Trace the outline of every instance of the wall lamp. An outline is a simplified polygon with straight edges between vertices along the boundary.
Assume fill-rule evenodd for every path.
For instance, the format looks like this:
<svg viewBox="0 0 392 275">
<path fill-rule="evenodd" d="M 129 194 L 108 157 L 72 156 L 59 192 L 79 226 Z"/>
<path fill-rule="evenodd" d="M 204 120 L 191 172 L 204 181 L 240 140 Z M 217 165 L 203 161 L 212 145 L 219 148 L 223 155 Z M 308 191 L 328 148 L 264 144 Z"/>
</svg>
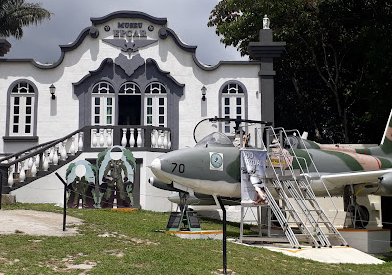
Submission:
<svg viewBox="0 0 392 275">
<path fill-rule="evenodd" d="M 201 89 L 202 95 L 202 101 L 205 101 L 206 99 L 206 93 L 207 89 L 204 85 Z"/>
<path fill-rule="evenodd" d="M 54 100 L 56 98 L 55 93 L 56 88 L 52 83 L 51 86 L 49 88 L 52 100 Z"/>
</svg>

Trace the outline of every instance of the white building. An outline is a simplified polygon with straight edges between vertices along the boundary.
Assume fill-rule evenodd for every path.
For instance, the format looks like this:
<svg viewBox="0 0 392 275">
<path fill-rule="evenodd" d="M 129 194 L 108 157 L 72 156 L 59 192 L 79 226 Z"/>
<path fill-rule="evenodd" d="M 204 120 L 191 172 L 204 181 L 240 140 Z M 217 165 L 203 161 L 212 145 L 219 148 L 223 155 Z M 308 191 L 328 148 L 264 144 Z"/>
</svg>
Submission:
<svg viewBox="0 0 392 275">
<path fill-rule="evenodd" d="M 184 44 L 172 29 L 168 29 L 166 18 L 156 18 L 140 12 L 119 11 L 100 18 L 91 18 L 92 25 L 82 30 L 79 36 L 73 43 L 61 46 L 61 58 L 53 64 L 40 64 L 33 60 L 0 58 L 0 95 L 3 99 L 0 103 L 0 130 L 3 138 L 0 144 L 0 152 L 9 157 L 1 163 L 3 178 L 3 192 L 15 193 L 17 201 L 28 202 L 49 202 L 62 203 L 62 184 L 52 172 L 57 171 L 63 178 L 70 162 L 82 159 L 94 161 L 101 150 L 112 145 L 124 145 L 132 151 L 138 163 L 136 174 L 140 206 L 145 209 L 164 211 L 171 210 L 167 197 L 168 193 L 150 186 L 146 181 L 153 174 L 147 167 L 153 158 L 168 151 L 194 145 L 193 128 L 201 119 L 209 117 L 230 117 L 257 120 L 273 120 L 273 77 L 272 58 L 278 56 L 277 51 L 262 56 L 257 50 L 254 56 L 262 61 L 223 61 L 215 66 L 202 65 L 195 56 L 196 47 Z M 272 86 L 272 95 L 263 94 L 261 90 L 267 91 Z M 261 113 L 271 109 L 269 117 Z M 282 51 L 282 43 L 272 42 L 276 43 Z M 262 43 L 254 43 L 257 49 Z M 48 165 L 49 172 L 44 171 Z"/>
</svg>

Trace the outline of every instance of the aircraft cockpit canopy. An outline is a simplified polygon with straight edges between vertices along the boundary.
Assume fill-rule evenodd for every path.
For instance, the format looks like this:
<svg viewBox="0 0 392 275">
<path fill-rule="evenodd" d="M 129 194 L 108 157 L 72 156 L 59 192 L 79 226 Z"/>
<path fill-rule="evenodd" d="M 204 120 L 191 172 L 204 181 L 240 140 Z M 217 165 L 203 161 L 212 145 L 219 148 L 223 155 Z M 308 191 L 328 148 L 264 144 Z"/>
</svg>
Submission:
<svg viewBox="0 0 392 275">
<path fill-rule="evenodd" d="M 197 147 L 223 147 L 221 146 L 228 147 L 234 147 L 233 142 L 225 135 L 221 133 L 217 132 L 213 132 L 202 139 L 194 146 Z"/>
</svg>

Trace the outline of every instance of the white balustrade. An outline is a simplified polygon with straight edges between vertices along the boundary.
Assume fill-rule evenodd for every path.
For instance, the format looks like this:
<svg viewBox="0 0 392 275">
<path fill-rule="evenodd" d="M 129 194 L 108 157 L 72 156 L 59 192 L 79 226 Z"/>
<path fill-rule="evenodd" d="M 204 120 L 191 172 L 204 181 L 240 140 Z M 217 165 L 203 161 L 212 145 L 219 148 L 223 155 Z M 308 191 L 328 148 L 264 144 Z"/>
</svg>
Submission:
<svg viewBox="0 0 392 275">
<path fill-rule="evenodd" d="M 142 133 L 141 129 L 142 130 L 141 128 L 137 128 L 137 132 L 138 134 L 137 139 L 136 143 L 137 141 L 137 147 L 141 147 L 142 145 Z"/>
<path fill-rule="evenodd" d="M 127 132 L 127 128 L 122 128 L 122 135 L 121 144 L 124 148 L 126 146 L 127 142 L 126 134 Z"/>
<path fill-rule="evenodd" d="M 159 129 L 158 134 L 157 148 L 162 148 L 163 140 L 161 133 L 161 129 L 160 131 Z"/>
<path fill-rule="evenodd" d="M 106 130 L 107 136 L 106 140 L 107 146 L 107 147 L 111 147 L 112 145 L 113 140 L 112 135 L 112 129 L 108 129 Z"/>
<path fill-rule="evenodd" d="M 33 157 L 33 161 L 31 169 L 31 176 L 34 177 L 35 177 L 37 173 L 36 158 L 37 157 Z"/>
<path fill-rule="evenodd" d="M 134 147 L 135 143 L 135 139 L 134 130 L 135 130 L 134 128 L 130 128 L 130 139 L 129 141 L 130 147 Z"/>
<path fill-rule="evenodd" d="M 43 154 L 43 169 L 44 171 L 48 171 L 49 165 L 49 157 L 47 156 L 47 152 L 46 150 Z"/>
<path fill-rule="evenodd" d="M 166 149 L 168 148 L 168 132 L 166 129 L 163 133 L 163 148 Z"/>
<path fill-rule="evenodd" d="M 171 149 L 171 133 L 169 130 L 167 133 L 168 145 L 167 149 Z"/>
<path fill-rule="evenodd" d="M 36 156 L 35 163 L 38 170 L 40 170 L 41 164 L 40 166 L 41 162 L 41 158 L 40 154 L 37 154 Z"/>
<path fill-rule="evenodd" d="M 153 129 L 151 132 L 151 146 L 152 148 L 156 148 L 156 145 L 157 141 L 155 133 L 157 131 Z"/>
<path fill-rule="evenodd" d="M 96 129 L 92 129 L 91 137 L 92 141 L 92 147 L 96 147 L 98 143 L 97 135 L 97 131 Z"/>
<path fill-rule="evenodd" d="M 24 182 L 24 181 L 26 177 L 24 166 L 24 161 L 21 161 L 20 163 L 21 167 L 19 175 L 19 180 L 20 182 Z"/>
<path fill-rule="evenodd" d="M 75 155 L 75 146 L 74 144 L 75 138 L 73 135 L 71 138 L 70 136 L 71 142 L 69 153 L 73 156 Z"/>
<path fill-rule="evenodd" d="M 13 173 L 13 167 L 11 166 L 10 165 L 9 170 L 8 183 L 9 187 L 13 187 L 12 186 L 14 182 Z"/>
<path fill-rule="evenodd" d="M 49 163 L 53 163 L 54 155 L 54 147 L 52 147 L 48 150 L 50 151 L 49 158 Z"/>
<path fill-rule="evenodd" d="M 64 160 L 64 162 L 67 158 L 66 145 L 66 141 L 63 141 L 62 144 L 61 150 L 60 152 L 61 160 Z"/>
<path fill-rule="evenodd" d="M 99 130 L 100 134 L 99 141 L 99 145 L 100 147 L 104 147 L 105 143 L 105 135 L 104 137 L 105 133 L 105 129 L 101 129 Z"/>
<path fill-rule="evenodd" d="M 32 170 L 31 169 L 33 165 L 33 159 L 30 157 L 28 161 L 28 170 Z"/>
<path fill-rule="evenodd" d="M 58 159 L 59 161 L 58 156 L 58 148 L 56 147 L 54 147 L 53 162 L 54 165 L 58 165 Z"/>
<path fill-rule="evenodd" d="M 83 137 L 84 133 L 82 132 L 79 133 L 78 146 L 78 151 L 83 151 Z"/>
</svg>

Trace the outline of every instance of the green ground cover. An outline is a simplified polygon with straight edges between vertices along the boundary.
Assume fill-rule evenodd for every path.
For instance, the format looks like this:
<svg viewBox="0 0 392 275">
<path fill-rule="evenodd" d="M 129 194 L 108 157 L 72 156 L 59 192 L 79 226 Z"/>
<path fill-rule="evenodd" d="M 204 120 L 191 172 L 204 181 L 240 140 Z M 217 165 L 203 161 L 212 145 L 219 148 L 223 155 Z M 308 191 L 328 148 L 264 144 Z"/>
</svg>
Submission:
<svg viewBox="0 0 392 275">
<path fill-rule="evenodd" d="M 134 213 L 105 210 L 94 210 L 70 209 L 67 214 L 83 219 L 85 224 L 79 226 L 80 235 L 67 237 L 28 236 L 21 234 L 4 235 L 0 236 L 0 274 L 151 274 L 187 275 L 192 274 L 211 274 L 222 266 L 222 242 L 215 240 L 186 240 L 165 234 L 158 231 L 165 228 L 169 217 L 169 213 L 157 213 L 140 210 Z M 392 274 L 392 256 L 378 256 L 387 262 L 381 265 L 327 264 L 287 256 L 260 248 L 248 247 L 228 242 L 228 268 L 234 270 L 238 275 L 275 274 Z M 3 209 L 29 209 L 62 213 L 62 209 L 54 206 L 48 205 L 17 204 L 12 206 L 3 206 Z M 221 222 L 207 220 L 201 220 L 202 229 L 222 229 Z M 239 237 L 239 224 L 229 224 L 227 233 L 232 237 Z M 94 267 L 90 270 L 76 269 L 80 263 Z M 108 237 L 99 237 L 103 235 Z"/>
</svg>

